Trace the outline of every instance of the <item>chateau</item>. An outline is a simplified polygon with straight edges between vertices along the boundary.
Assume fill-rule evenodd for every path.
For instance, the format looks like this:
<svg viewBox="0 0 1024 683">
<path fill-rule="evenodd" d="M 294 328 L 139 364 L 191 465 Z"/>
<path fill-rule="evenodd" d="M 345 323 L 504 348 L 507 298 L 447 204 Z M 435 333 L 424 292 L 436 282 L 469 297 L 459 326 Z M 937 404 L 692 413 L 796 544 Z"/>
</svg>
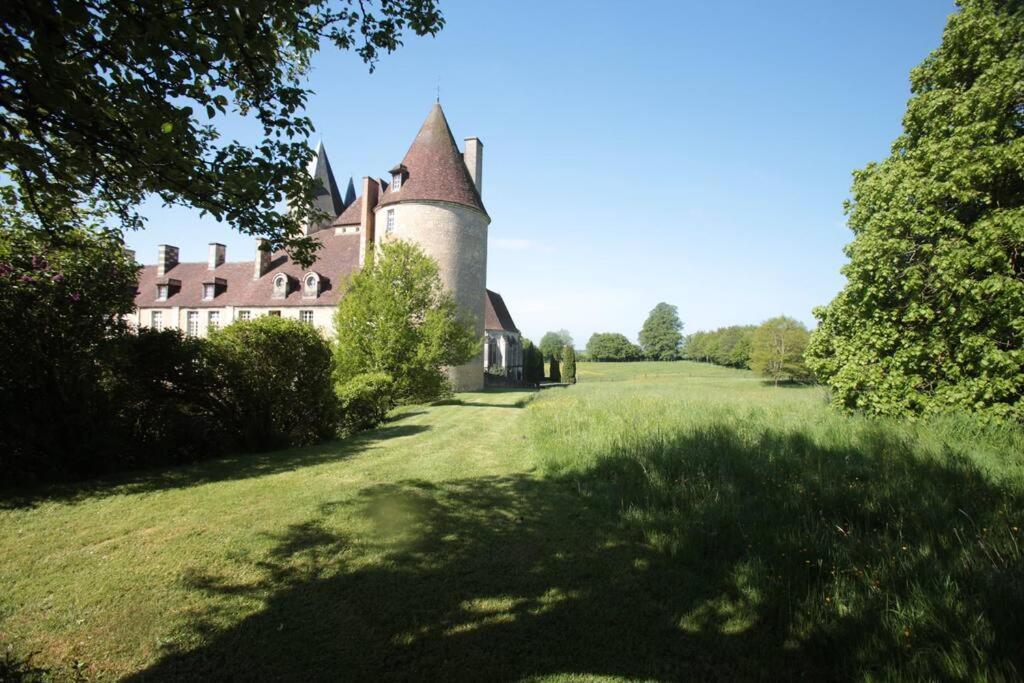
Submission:
<svg viewBox="0 0 1024 683">
<path fill-rule="evenodd" d="M 415 243 L 437 261 L 443 285 L 451 293 L 461 311 L 475 321 L 477 333 L 484 341 L 483 357 L 448 370 L 454 389 L 461 391 L 481 389 L 485 370 L 516 380 L 522 380 L 522 351 L 520 335 L 500 295 L 485 288 L 489 217 L 482 200 L 483 144 L 475 137 L 466 138 L 464 151 L 460 153 L 440 104 L 436 102 L 402 161 L 389 171 L 389 179 L 364 177 L 359 195 L 351 178 L 344 196 L 340 192 L 323 145 L 319 145 L 308 170 L 322 185 L 315 206 L 335 218 L 319 225 L 308 225 L 305 231 L 320 243 L 316 262 L 307 270 L 292 261 L 285 251 L 271 252 L 256 246 L 254 261 L 227 262 L 224 244 L 210 243 L 207 262 L 180 263 L 178 247 L 160 244 L 156 264 L 141 269 L 132 322 L 145 327 L 180 329 L 189 335 L 205 336 L 208 331 L 236 320 L 245 320 L 262 315 L 289 317 L 314 325 L 328 335 L 333 334 L 333 314 L 341 295 L 341 283 L 365 262 L 367 254 L 387 240 L 400 239 Z"/>
</svg>

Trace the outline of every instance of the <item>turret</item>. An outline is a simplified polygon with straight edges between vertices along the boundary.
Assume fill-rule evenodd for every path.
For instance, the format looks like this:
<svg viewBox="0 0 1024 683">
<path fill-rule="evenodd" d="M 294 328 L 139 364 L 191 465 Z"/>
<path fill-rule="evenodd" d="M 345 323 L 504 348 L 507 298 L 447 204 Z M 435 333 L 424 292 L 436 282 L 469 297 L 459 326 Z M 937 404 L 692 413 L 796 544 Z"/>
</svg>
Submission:
<svg viewBox="0 0 1024 683">
<path fill-rule="evenodd" d="M 488 228 L 490 219 L 482 202 L 478 184 L 482 176 L 482 144 L 475 137 L 467 146 L 466 156 L 460 153 L 439 102 L 432 109 L 401 163 L 392 168 L 388 186 L 382 189 L 375 211 L 375 244 L 392 239 L 402 239 L 412 242 L 437 261 L 443 285 L 452 295 L 461 312 L 474 321 L 478 337 L 483 339 Z M 477 390 L 483 387 L 483 361 L 479 356 L 464 365 L 448 369 L 448 375 L 457 391 Z"/>
</svg>

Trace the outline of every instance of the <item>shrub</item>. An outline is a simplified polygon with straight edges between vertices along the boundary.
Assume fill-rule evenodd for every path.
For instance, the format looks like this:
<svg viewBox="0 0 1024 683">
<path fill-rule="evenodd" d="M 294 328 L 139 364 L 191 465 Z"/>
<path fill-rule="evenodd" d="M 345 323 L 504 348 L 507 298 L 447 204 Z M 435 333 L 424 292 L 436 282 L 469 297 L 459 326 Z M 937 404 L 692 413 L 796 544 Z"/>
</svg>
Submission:
<svg viewBox="0 0 1024 683">
<path fill-rule="evenodd" d="M 312 443 L 335 434 L 338 424 L 337 402 L 332 384 L 331 352 L 327 342 L 314 327 L 298 321 L 277 317 L 265 316 L 249 321 L 239 321 L 211 334 L 209 343 L 223 378 L 223 399 L 230 408 L 234 430 L 244 448 L 255 450 Z"/>
<path fill-rule="evenodd" d="M 394 393 L 395 383 L 393 378 L 385 372 L 363 373 L 343 383 L 336 384 L 336 392 L 341 418 L 342 433 L 350 434 L 377 426 L 384 420 L 390 410 L 395 407 Z"/>
<path fill-rule="evenodd" d="M 117 439 L 118 447 L 109 453 L 104 469 L 185 462 L 225 452 L 235 446 L 239 437 L 230 429 L 230 418 L 220 397 L 225 382 L 205 340 L 184 336 L 177 330 L 157 331 L 143 327 L 137 334 L 124 334 L 113 340 L 104 351 L 102 387 L 109 410 L 110 427 Z"/>
<path fill-rule="evenodd" d="M 549 377 L 550 381 L 555 382 L 561 382 L 561 377 L 559 359 L 552 357 L 550 362 Z"/>
<path fill-rule="evenodd" d="M 564 382 L 571 384 L 576 384 L 576 356 L 574 348 L 570 345 L 566 345 L 562 351 L 562 378 Z"/>
<path fill-rule="evenodd" d="M 531 386 L 536 386 L 543 380 L 543 356 L 539 349 L 529 340 L 524 340 L 523 347 L 523 362 L 524 384 Z"/>
</svg>

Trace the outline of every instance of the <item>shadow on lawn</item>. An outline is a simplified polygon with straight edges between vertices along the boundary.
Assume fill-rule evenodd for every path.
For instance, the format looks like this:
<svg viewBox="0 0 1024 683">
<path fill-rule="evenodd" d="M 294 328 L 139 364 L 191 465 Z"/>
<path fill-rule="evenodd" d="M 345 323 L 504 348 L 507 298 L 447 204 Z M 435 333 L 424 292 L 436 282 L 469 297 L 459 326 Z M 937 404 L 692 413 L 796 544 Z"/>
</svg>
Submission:
<svg viewBox="0 0 1024 683">
<path fill-rule="evenodd" d="M 46 485 L 34 490 L 0 493 L 0 510 L 33 507 L 44 502 L 74 503 L 112 495 L 126 495 L 186 487 L 209 483 L 265 476 L 346 458 L 371 448 L 378 443 L 390 439 L 417 434 L 427 430 L 430 426 L 420 425 L 395 424 L 368 431 L 346 439 L 334 440 L 313 446 L 261 453 L 221 457 L 181 466 L 131 472 L 69 484 Z"/>
<path fill-rule="evenodd" d="M 721 425 L 643 445 L 632 453 L 607 452 L 591 471 L 542 479 L 525 476 L 475 478 L 435 483 L 414 480 L 365 488 L 355 498 L 325 503 L 314 517 L 276 537 L 273 549 L 254 566 L 263 578 L 254 584 L 234 585 L 216 576 L 190 571 L 181 580 L 220 607 L 194 620 L 190 632 L 203 643 L 191 650 L 169 653 L 135 679 L 263 678 L 268 679 L 516 679 L 547 674 L 590 674 L 660 679 L 846 679 L 873 675 L 934 679 L 1019 676 L 1024 670 L 1020 638 L 1024 605 L 1020 552 L 1012 529 L 1024 510 L 1021 491 L 996 484 L 956 452 L 937 459 L 914 454 L 914 445 L 869 432 L 848 448 L 825 448 L 800 434 L 768 431 L 746 440 Z M 256 597 L 264 609 L 232 624 L 232 606 Z M 353 517 L 371 531 L 347 535 Z"/>
</svg>

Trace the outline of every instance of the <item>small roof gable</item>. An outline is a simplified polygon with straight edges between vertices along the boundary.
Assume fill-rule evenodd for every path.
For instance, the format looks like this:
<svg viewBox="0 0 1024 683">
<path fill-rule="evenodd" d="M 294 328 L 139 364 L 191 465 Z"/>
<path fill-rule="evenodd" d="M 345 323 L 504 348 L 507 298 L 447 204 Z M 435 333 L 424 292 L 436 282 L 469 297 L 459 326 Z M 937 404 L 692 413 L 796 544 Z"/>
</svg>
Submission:
<svg viewBox="0 0 1024 683">
<path fill-rule="evenodd" d="M 518 333 L 519 331 L 516 327 L 506 306 L 501 295 L 488 289 L 486 293 L 485 318 L 485 330 L 499 330 Z"/>
<path fill-rule="evenodd" d="M 435 103 L 400 165 L 406 168 L 407 172 L 400 189 L 382 194 L 380 205 L 412 200 L 429 200 L 446 201 L 467 206 L 486 213 L 483 203 L 465 165 L 440 104 Z"/>
</svg>

